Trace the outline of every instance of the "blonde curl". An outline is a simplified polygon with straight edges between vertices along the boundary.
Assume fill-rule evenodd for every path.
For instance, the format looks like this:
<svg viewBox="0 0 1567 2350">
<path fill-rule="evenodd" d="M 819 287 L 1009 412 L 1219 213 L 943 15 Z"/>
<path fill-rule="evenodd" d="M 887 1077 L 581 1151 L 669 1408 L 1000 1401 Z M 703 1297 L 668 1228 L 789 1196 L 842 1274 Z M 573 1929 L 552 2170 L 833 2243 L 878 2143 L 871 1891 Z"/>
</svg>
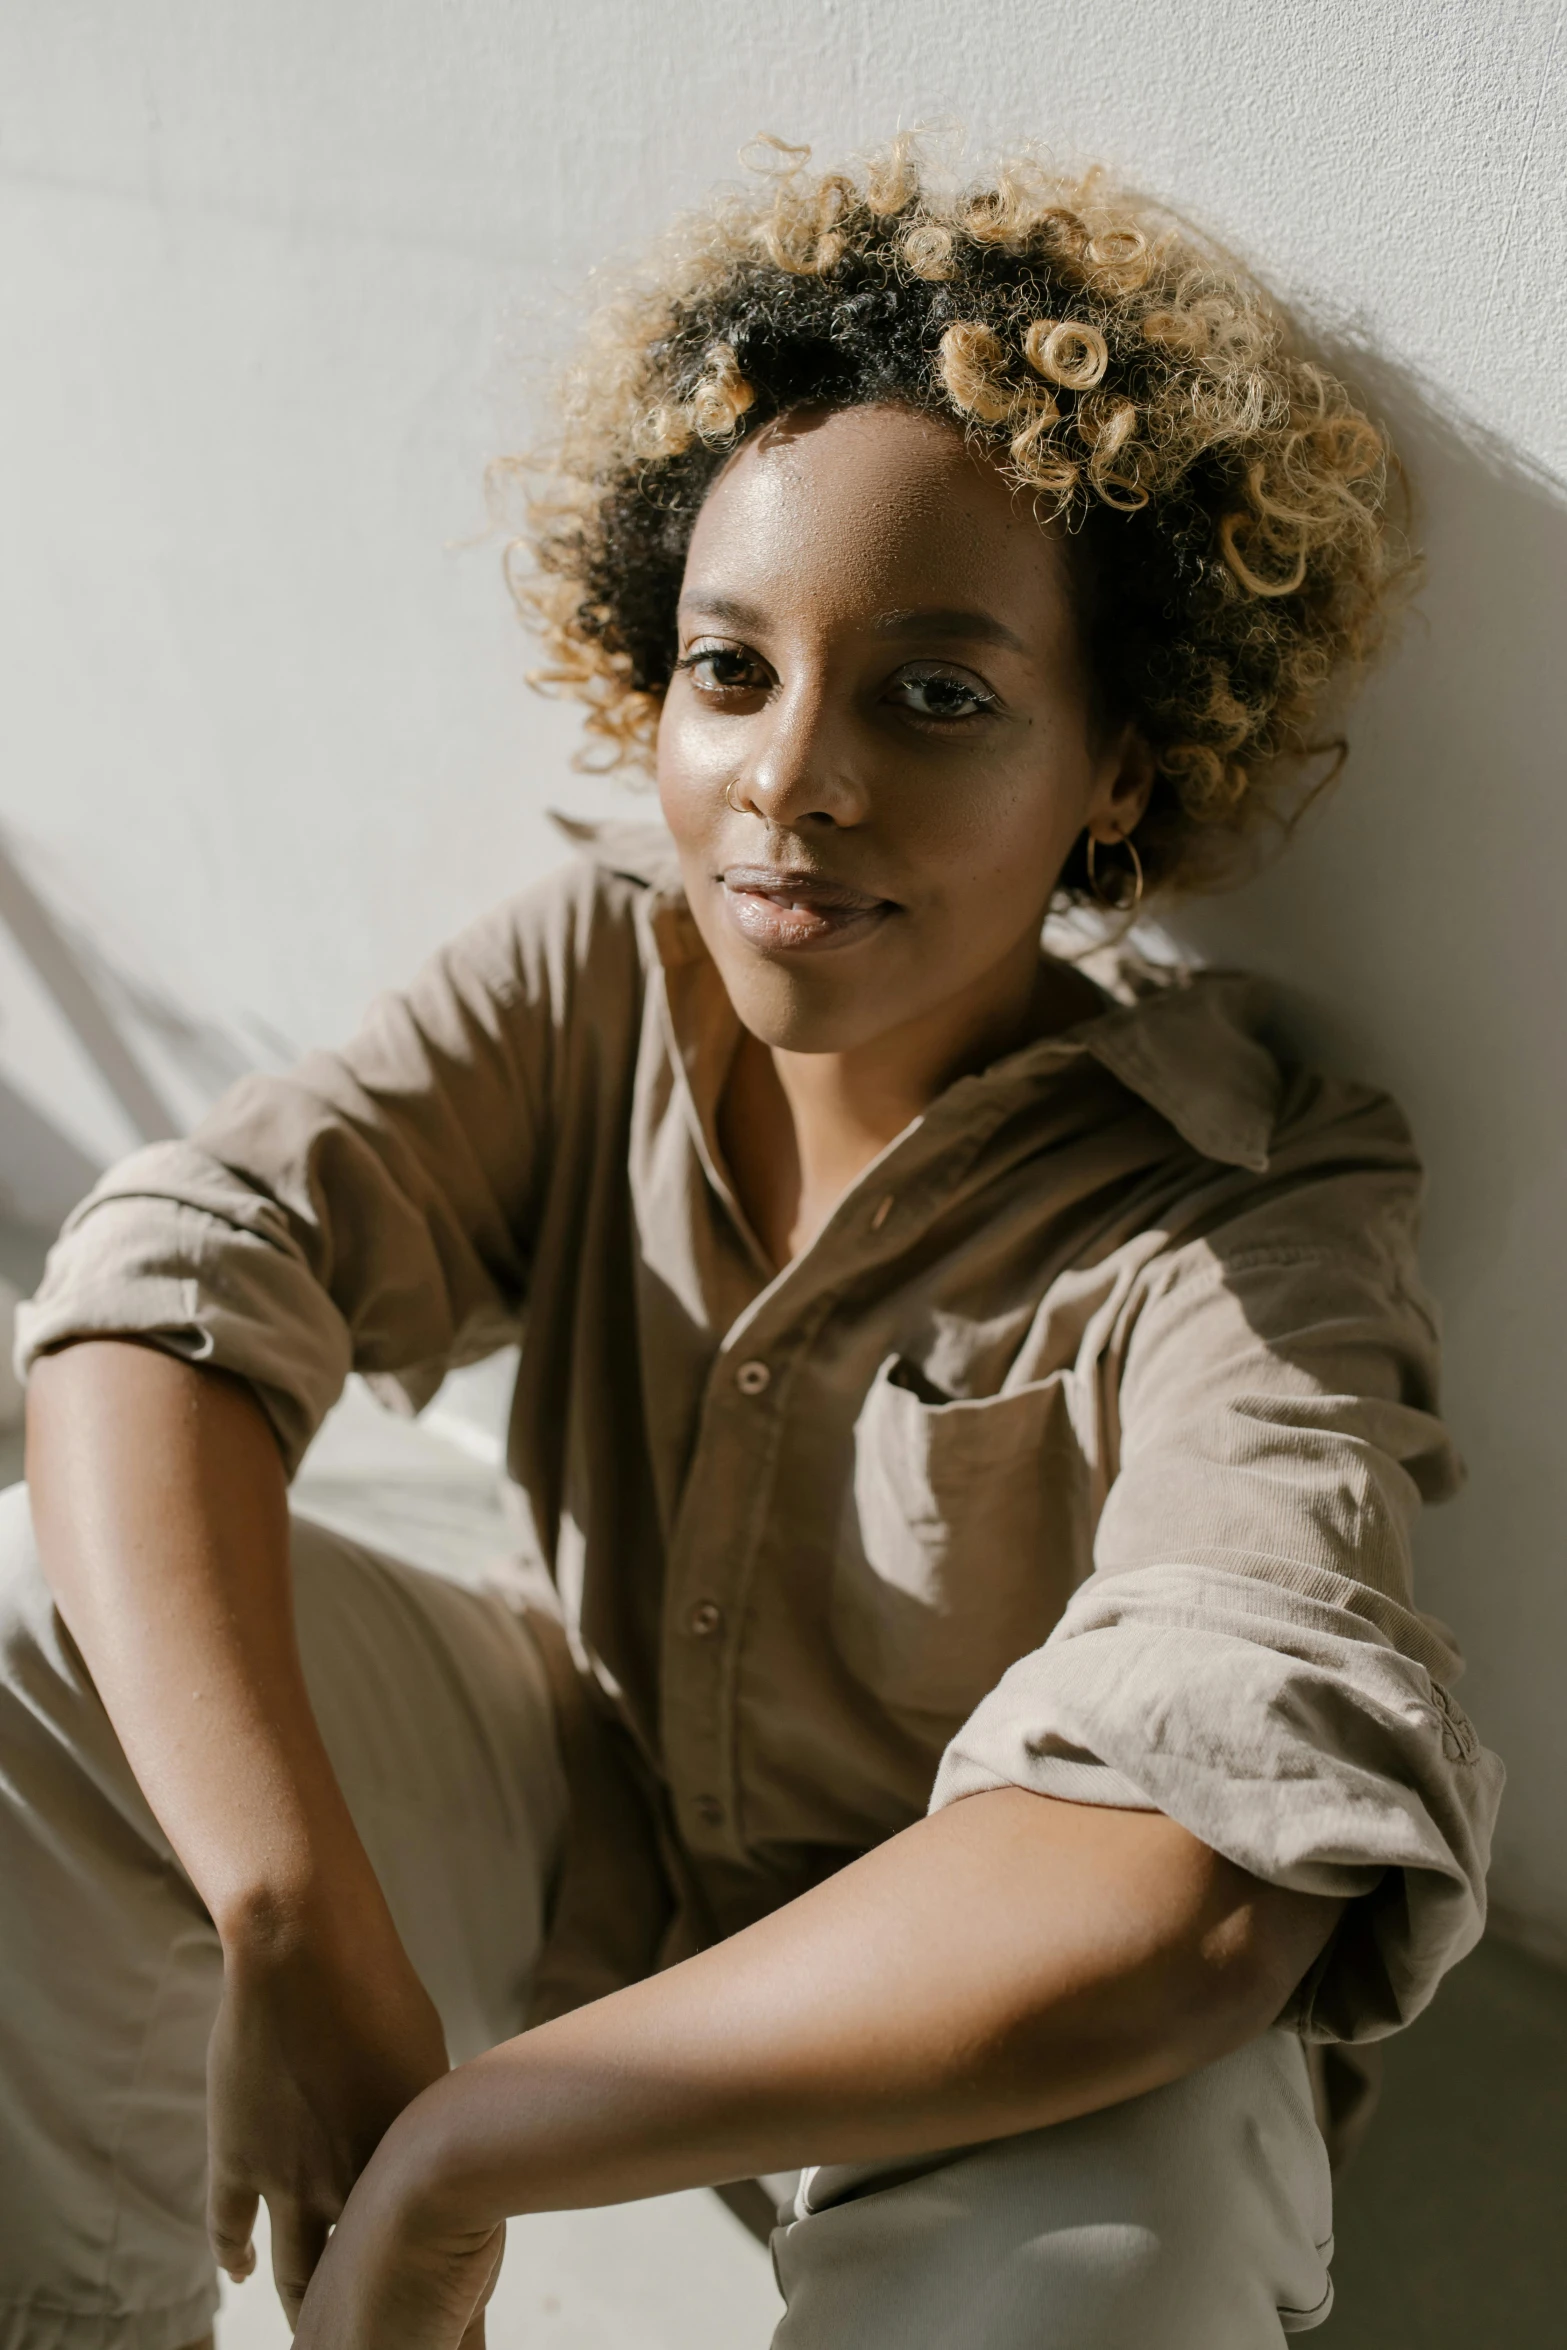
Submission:
<svg viewBox="0 0 1567 2350">
<path fill-rule="evenodd" d="M 694 389 L 688 408 L 692 427 L 704 440 L 715 442 L 732 437 L 742 417 L 754 405 L 756 393 L 741 373 L 734 350 L 725 343 L 716 343 L 707 351 L 705 371 Z"/>
<path fill-rule="evenodd" d="M 985 423 L 1002 423 L 1012 416 L 1017 398 L 1001 378 L 1007 356 L 1004 344 L 992 329 L 982 324 L 959 320 L 948 327 L 940 338 L 938 363 L 941 381 L 953 403 L 962 413 Z"/>
<path fill-rule="evenodd" d="M 950 231 L 938 223 L 923 221 L 911 227 L 901 241 L 900 251 L 905 264 L 915 276 L 928 282 L 939 282 L 952 276 L 954 241 Z"/>
<path fill-rule="evenodd" d="M 1040 320 L 1029 325 L 1024 340 L 1024 352 L 1030 366 L 1046 380 L 1062 388 L 1074 391 L 1092 390 L 1103 378 L 1109 363 L 1108 347 L 1100 330 L 1089 322 Z"/>
</svg>

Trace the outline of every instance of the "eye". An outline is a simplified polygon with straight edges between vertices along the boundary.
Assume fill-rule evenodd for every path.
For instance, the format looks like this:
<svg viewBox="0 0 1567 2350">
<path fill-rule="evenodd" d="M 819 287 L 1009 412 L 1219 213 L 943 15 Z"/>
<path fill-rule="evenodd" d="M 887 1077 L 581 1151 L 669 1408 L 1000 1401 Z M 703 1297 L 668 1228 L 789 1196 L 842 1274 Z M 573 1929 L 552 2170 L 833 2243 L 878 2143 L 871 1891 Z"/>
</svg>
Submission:
<svg viewBox="0 0 1567 2350">
<path fill-rule="evenodd" d="M 707 643 L 694 646 L 675 663 L 677 671 L 688 674 L 699 691 L 710 696 L 764 690 L 768 681 L 764 666 L 755 655 L 740 646 Z"/>
<path fill-rule="evenodd" d="M 918 665 L 902 668 L 890 684 L 888 696 L 913 716 L 943 722 L 962 721 L 996 709 L 997 698 L 977 680 L 962 671 L 940 665 Z"/>
</svg>

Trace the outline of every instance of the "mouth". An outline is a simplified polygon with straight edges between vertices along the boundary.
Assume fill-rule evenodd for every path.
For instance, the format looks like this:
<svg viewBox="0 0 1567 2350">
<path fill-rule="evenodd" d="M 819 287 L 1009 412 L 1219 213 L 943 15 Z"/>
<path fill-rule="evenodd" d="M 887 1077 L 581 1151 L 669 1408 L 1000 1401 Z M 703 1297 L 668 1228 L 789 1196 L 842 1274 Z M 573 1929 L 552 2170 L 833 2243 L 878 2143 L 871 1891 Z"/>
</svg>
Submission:
<svg viewBox="0 0 1567 2350">
<path fill-rule="evenodd" d="M 799 951 L 838 945 L 863 936 L 898 910 L 894 900 L 878 897 L 809 871 L 755 866 L 731 866 L 719 876 L 728 917 L 751 945 L 771 951 Z"/>
</svg>

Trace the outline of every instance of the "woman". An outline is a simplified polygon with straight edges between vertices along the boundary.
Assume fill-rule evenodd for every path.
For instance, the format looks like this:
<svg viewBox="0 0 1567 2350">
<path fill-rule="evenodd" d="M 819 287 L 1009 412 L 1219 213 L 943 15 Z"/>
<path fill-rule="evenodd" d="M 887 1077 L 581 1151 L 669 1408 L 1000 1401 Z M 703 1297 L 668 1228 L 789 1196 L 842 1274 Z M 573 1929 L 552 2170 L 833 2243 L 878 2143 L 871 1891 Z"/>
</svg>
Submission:
<svg viewBox="0 0 1567 2350">
<path fill-rule="evenodd" d="M 1151 207 L 1019 166 L 944 195 L 901 142 L 854 179 L 786 157 L 769 187 L 688 222 L 598 324 L 572 380 L 552 488 L 534 501 L 529 596 L 600 741 L 655 762 L 666 831 L 586 833 L 581 863 L 477 925 L 339 1054 L 236 1089 L 189 1142 L 139 1153 L 75 1214 L 28 1316 L 31 1516 L 9 1505 L 8 1862 L 26 1918 L 11 1966 L 7 2290 L 15 2340 L 175 2346 L 201 2335 L 213 2305 L 201 2215 L 203 2056 L 214 2249 L 242 2275 L 258 2196 L 270 2204 L 278 2281 L 309 2350 L 477 2342 L 508 2214 L 803 2170 L 774 2240 L 786 2345 L 1129 2344 L 1252 2350 L 1327 2313 L 1328 2187 L 1301 2048 L 1395 2030 L 1476 1937 L 1498 1773 L 1447 1695 L 1457 1659 L 1411 1603 L 1408 1520 L 1457 1474 L 1434 1404 L 1434 1331 L 1412 1266 L 1417 1166 L 1389 1102 L 1276 1059 L 1247 984 L 1042 951 L 1050 907 L 1196 885 L 1256 829 L 1332 675 L 1365 655 L 1390 581 L 1382 440 L 1251 283 Z M 527 1508 L 538 1605 L 455 1590 L 288 1518 L 284 1479 L 352 1366 L 419 1405 L 449 1367 L 521 1336 L 509 1460 Z"/>
</svg>

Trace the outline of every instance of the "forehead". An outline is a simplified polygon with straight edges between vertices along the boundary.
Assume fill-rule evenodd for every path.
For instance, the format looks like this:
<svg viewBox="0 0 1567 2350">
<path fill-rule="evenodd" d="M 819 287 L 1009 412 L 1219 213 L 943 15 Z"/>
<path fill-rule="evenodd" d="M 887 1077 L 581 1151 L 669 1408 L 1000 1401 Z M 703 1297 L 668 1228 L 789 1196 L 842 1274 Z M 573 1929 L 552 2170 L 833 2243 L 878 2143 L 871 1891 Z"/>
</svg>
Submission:
<svg viewBox="0 0 1567 2350">
<path fill-rule="evenodd" d="M 687 586 L 809 599 L 847 609 L 868 603 L 979 601 L 993 611 L 1002 605 L 1056 606 L 1063 589 L 1060 547 L 988 458 L 967 446 L 960 430 L 939 419 L 889 405 L 788 417 L 760 432 L 731 458 L 709 492 L 694 529 L 687 564 Z"/>
</svg>

